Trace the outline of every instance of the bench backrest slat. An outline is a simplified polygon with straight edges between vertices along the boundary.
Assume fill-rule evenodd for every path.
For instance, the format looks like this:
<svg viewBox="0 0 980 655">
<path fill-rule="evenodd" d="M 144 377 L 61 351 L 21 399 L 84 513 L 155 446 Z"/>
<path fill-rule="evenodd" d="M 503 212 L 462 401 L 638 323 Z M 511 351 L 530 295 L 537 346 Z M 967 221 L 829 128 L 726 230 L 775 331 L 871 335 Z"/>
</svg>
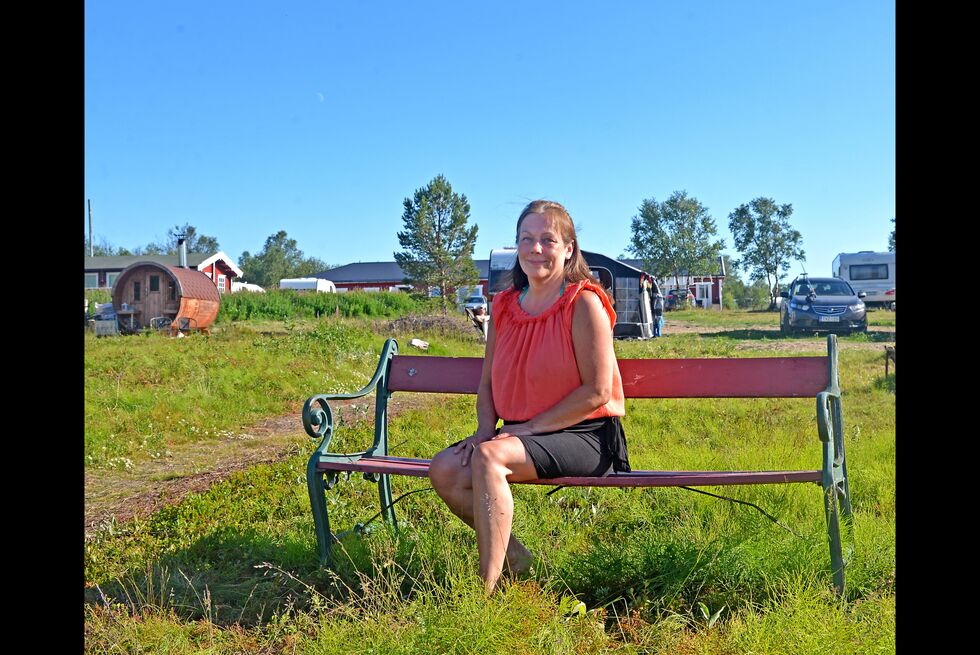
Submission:
<svg viewBox="0 0 980 655">
<path fill-rule="evenodd" d="M 801 357 L 690 359 L 618 359 L 626 398 L 814 397 L 829 385 L 829 357 Z M 436 392 L 473 394 L 477 393 L 483 358 L 456 358 L 398 355 L 393 358 L 388 388 L 392 391 Z"/>
<path fill-rule="evenodd" d="M 770 358 L 645 360 L 619 360 L 625 396 L 631 398 L 740 397 L 814 397 L 829 386 L 829 365 L 827 357 L 774 357 Z"/>
</svg>

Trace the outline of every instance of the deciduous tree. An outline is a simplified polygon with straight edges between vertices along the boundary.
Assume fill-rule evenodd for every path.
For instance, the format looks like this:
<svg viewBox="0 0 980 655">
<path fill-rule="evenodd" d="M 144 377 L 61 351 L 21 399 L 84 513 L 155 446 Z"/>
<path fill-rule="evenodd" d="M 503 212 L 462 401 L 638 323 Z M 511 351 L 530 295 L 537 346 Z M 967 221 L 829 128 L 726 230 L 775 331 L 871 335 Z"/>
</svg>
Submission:
<svg viewBox="0 0 980 655">
<path fill-rule="evenodd" d="M 892 252 L 896 252 L 895 243 L 895 228 L 893 228 L 889 236 L 888 250 Z M 892 218 L 891 221 L 895 225 L 895 218 Z"/>
<path fill-rule="evenodd" d="M 470 207 L 465 195 L 454 193 L 448 180 L 442 175 L 438 175 L 428 185 L 415 191 L 413 198 L 405 198 L 402 218 L 405 229 L 397 233 L 401 251 L 394 253 L 394 258 L 406 275 L 405 282 L 415 287 L 418 292 L 425 292 L 434 287 L 439 290 L 444 316 L 457 288 L 478 284 L 479 274 L 472 258 L 479 226 L 468 226 Z"/>
<path fill-rule="evenodd" d="M 733 236 L 736 248 L 743 257 L 737 263 L 754 280 L 765 278 L 769 291 L 771 311 L 776 309 L 775 294 L 781 275 L 788 271 L 792 259 L 805 261 L 805 254 L 802 248 L 802 238 L 800 232 L 792 228 L 788 220 L 793 211 L 792 204 L 779 205 L 771 198 L 759 197 L 746 204 L 742 204 L 729 215 L 729 228 Z"/>
<path fill-rule="evenodd" d="M 631 242 L 627 249 L 637 257 L 643 259 L 646 270 L 659 279 L 664 279 L 672 276 L 677 287 L 680 275 L 711 274 L 717 267 L 718 258 L 724 246 L 724 241 L 712 239 L 717 233 L 717 227 L 707 208 L 685 191 L 675 191 L 665 202 L 658 202 L 653 198 L 644 200 L 639 209 L 639 214 L 633 217 Z"/>
<path fill-rule="evenodd" d="M 182 226 L 176 225 L 168 230 L 167 237 L 162 243 L 151 242 L 145 246 L 137 248 L 134 254 L 139 255 L 174 255 L 178 253 L 178 235 L 185 234 L 185 245 L 188 253 L 196 253 L 213 254 L 221 249 L 216 238 L 198 233 L 196 228 L 187 222 Z"/>
<path fill-rule="evenodd" d="M 306 258 L 294 239 L 289 238 L 285 231 L 281 230 L 267 238 L 262 250 L 254 256 L 247 251 L 243 252 L 237 263 L 243 272 L 243 278 L 264 287 L 276 286 L 282 278 L 311 277 L 329 268 L 327 264 L 316 258 Z"/>
</svg>

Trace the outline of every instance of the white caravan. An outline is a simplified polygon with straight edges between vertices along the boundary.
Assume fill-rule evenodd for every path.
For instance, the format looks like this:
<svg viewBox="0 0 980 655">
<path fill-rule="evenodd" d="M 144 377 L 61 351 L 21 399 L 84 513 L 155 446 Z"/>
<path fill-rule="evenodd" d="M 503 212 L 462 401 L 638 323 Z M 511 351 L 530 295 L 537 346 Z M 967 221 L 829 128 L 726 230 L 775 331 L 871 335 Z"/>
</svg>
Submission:
<svg viewBox="0 0 980 655">
<path fill-rule="evenodd" d="M 504 247 L 491 250 L 490 254 L 488 270 L 488 298 L 491 302 L 496 293 L 504 289 L 501 288 L 504 275 L 513 268 L 517 253 L 516 247 Z"/>
<path fill-rule="evenodd" d="M 292 279 L 280 279 L 279 286 L 280 289 L 291 289 L 301 291 L 307 291 L 327 293 L 337 293 L 336 285 L 330 280 L 319 278 L 294 278 Z"/>
<path fill-rule="evenodd" d="M 868 295 L 864 299 L 865 304 L 891 306 L 895 303 L 895 252 L 860 251 L 856 253 L 840 253 L 834 259 L 832 265 L 832 275 L 848 282 L 856 293 L 864 292 Z"/>
<path fill-rule="evenodd" d="M 243 281 L 233 280 L 231 289 L 232 293 L 243 292 L 249 292 L 264 293 L 265 289 L 259 285 Z"/>
</svg>

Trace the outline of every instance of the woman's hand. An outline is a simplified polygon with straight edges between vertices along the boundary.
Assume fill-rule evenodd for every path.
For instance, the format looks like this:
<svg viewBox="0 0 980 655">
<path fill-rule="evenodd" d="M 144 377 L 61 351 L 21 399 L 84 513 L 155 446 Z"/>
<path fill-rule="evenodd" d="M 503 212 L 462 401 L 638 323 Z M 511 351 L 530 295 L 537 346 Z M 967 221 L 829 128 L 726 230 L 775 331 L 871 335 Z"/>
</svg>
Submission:
<svg viewBox="0 0 980 655">
<path fill-rule="evenodd" d="M 479 444 L 496 438 L 497 434 L 481 434 L 478 432 L 466 438 L 457 444 L 453 450 L 453 454 L 461 454 L 461 466 L 467 466 L 476 447 Z"/>
<path fill-rule="evenodd" d="M 515 436 L 529 436 L 533 434 L 533 430 L 530 427 L 530 422 L 508 425 L 501 428 L 499 432 L 487 434 L 478 432 L 463 440 L 454 447 L 453 454 L 461 454 L 461 466 L 467 466 L 477 446 L 481 443 L 488 441 L 501 439 Z"/>
</svg>

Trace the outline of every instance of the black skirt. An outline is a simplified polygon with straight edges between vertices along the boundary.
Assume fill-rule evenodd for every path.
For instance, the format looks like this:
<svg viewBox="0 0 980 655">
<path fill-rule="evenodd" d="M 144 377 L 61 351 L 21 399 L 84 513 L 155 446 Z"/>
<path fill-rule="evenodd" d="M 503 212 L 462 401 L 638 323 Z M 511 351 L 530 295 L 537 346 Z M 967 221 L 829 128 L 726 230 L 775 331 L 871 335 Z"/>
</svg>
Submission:
<svg viewBox="0 0 980 655">
<path fill-rule="evenodd" d="M 604 418 L 587 420 L 554 432 L 519 437 L 534 465 L 539 478 L 546 479 L 561 477 L 601 477 L 613 471 L 629 473 L 630 469 L 624 432 L 619 417 Z M 499 430 L 505 431 L 508 424 L 517 423 L 504 421 L 504 427 Z"/>
</svg>

